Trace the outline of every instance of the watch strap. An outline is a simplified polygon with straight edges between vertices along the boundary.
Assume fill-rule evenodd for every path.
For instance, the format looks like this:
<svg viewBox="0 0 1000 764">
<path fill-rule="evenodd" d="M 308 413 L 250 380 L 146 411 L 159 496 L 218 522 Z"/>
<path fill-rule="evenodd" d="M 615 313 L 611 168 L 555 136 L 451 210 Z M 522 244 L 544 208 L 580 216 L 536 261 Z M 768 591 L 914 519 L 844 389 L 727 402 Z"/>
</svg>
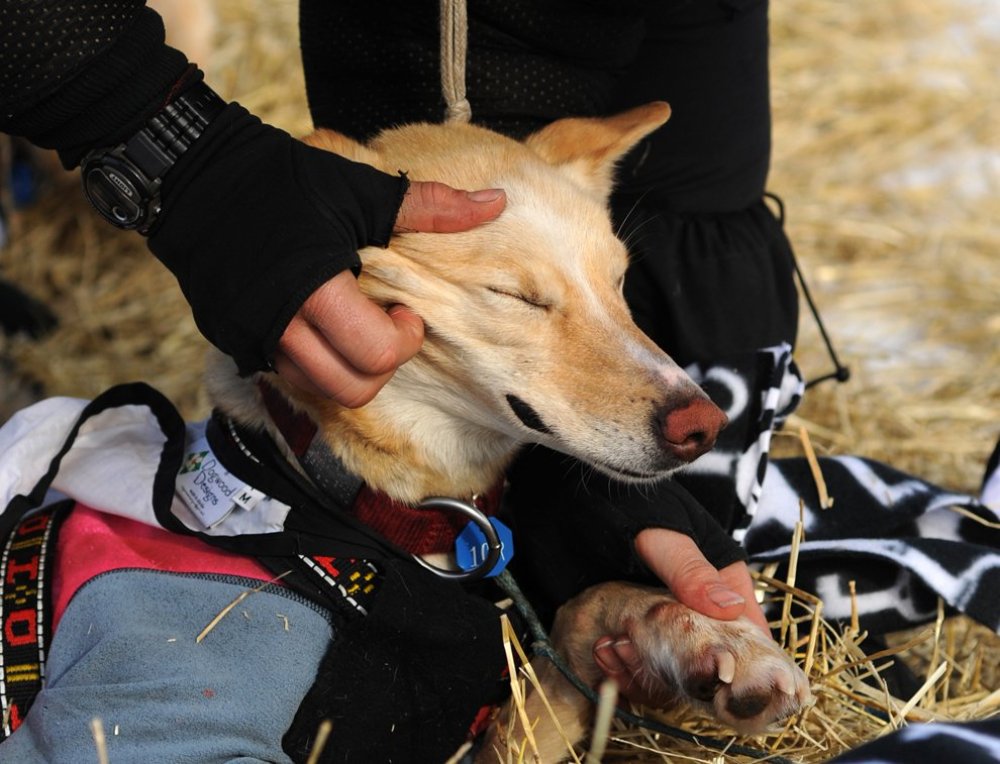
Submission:
<svg viewBox="0 0 1000 764">
<path fill-rule="evenodd" d="M 81 175 L 86 196 L 102 216 L 117 227 L 136 230 L 146 235 L 161 213 L 160 190 L 163 180 L 182 156 L 200 137 L 209 125 L 226 107 L 226 102 L 200 80 L 188 88 L 146 121 L 144 126 L 124 142 L 114 147 L 93 150 L 83 159 Z"/>
<path fill-rule="evenodd" d="M 124 154 L 151 180 L 161 179 L 178 160 L 203 133 L 210 122 L 225 108 L 226 102 L 202 81 L 194 84 L 147 121 L 146 125 L 125 142 Z"/>
</svg>

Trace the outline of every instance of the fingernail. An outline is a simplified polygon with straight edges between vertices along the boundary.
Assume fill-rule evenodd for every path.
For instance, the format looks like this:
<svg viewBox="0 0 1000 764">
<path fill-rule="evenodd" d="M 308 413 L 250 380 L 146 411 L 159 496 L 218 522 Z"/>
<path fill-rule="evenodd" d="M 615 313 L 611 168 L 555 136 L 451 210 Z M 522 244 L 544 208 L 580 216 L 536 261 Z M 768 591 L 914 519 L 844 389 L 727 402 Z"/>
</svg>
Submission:
<svg viewBox="0 0 1000 764">
<path fill-rule="evenodd" d="M 735 591 L 724 586 L 714 586 L 707 591 L 707 595 L 711 601 L 719 607 L 724 608 L 733 607 L 737 605 L 745 604 L 745 598 Z"/>
<path fill-rule="evenodd" d="M 502 189 L 485 189 L 469 192 L 467 193 L 467 197 L 472 201 L 479 203 L 486 203 L 495 201 L 504 193 Z"/>
<path fill-rule="evenodd" d="M 412 310 L 406 306 L 401 304 L 394 304 L 386 309 L 386 313 L 390 316 L 394 318 L 398 316 L 408 314 L 413 315 Z"/>
</svg>

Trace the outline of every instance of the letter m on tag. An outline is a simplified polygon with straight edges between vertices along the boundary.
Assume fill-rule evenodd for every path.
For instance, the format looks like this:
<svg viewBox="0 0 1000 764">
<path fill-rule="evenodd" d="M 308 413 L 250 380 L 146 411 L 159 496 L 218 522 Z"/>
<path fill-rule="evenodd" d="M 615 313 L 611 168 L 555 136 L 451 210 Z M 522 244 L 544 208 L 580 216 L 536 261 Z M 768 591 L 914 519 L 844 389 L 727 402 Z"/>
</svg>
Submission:
<svg viewBox="0 0 1000 764">
<path fill-rule="evenodd" d="M 245 510 L 250 510 L 262 499 L 267 495 L 247 484 L 233 493 L 232 498 L 233 503 Z"/>
</svg>

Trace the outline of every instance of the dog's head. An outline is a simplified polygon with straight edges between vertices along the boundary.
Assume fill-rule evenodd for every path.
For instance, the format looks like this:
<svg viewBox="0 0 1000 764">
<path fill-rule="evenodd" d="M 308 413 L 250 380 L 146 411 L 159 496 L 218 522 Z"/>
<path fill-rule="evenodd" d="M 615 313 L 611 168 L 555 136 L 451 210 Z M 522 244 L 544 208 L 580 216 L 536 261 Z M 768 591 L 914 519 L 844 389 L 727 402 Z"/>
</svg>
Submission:
<svg viewBox="0 0 1000 764">
<path fill-rule="evenodd" d="M 471 125 L 413 125 L 386 131 L 365 147 L 331 131 L 319 131 L 307 141 L 390 172 L 405 171 L 412 180 L 438 180 L 459 188 L 504 188 L 508 206 L 497 220 L 467 232 L 443 234 L 407 233 L 394 237 L 387 249 L 364 249 L 361 288 L 381 305 L 405 303 L 424 319 L 427 334 L 422 352 L 403 367 L 370 405 L 409 421 L 429 412 L 444 442 L 449 428 L 469 439 L 500 439 L 508 446 L 534 441 L 572 455 L 613 476 L 636 480 L 657 479 L 710 449 L 726 419 L 685 373 L 633 324 L 621 292 L 628 254 L 612 228 L 607 204 L 616 161 L 670 116 L 667 104 L 653 103 L 608 119 L 568 119 L 555 122 L 521 143 Z"/>
</svg>

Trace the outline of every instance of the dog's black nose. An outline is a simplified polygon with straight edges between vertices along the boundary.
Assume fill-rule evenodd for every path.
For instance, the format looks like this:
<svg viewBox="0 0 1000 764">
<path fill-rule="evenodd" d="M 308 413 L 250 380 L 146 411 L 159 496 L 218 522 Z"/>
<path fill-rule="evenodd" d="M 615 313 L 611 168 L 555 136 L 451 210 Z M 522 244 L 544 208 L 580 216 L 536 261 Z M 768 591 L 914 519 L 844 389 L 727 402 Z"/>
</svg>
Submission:
<svg viewBox="0 0 1000 764">
<path fill-rule="evenodd" d="M 726 415 L 713 403 L 707 399 L 698 397 L 683 406 L 666 411 L 663 421 L 662 430 L 665 449 L 672 455 L 685 462 L 691 462 L 711 449 L 715 444 L 718 434 L 728 423 Z"/>
</svg>

